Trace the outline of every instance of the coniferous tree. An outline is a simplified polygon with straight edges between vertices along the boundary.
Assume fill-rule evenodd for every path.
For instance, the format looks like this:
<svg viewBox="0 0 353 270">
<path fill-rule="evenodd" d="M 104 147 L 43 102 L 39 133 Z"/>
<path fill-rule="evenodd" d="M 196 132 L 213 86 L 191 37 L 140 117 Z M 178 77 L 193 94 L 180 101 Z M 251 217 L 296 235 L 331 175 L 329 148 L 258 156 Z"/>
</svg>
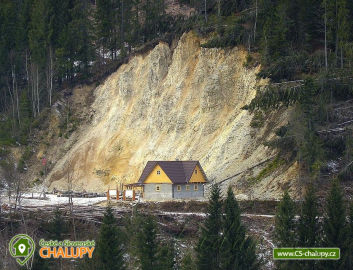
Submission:
<svg viewBox="0 0 353 270">
<path fill-rule="evenodd" d="M 117 42 L 116 22 L 116 18 L 115 7 L 116 9 L 115 1 L 111 0 L 97 0 L 96 5 L 95 21 L 96 29 L 97 41 L 99 46 L 103 49 L 103 53 L 110 52 L 112 60 L 116 56 Z"/>
<path fill-rule="evenodd" d="M 346 249 L 347 255 L 345 263 L 345 266 L 347 270 L 352 270 L 353 268 L 353 204 L 351 204 L 349 208 L 349 214 L 348 216 L 349 220 L 347 226 L 347 230 L 348 234 L 346 240 Z"/>
<path fill-rule="evenodd" d="M 19 104 L 20 116 L 21 119 L 20 124 L 20 136 L 19 140 L 21 144 L 27 144 L 27 140 L 28 134 L 30 130 L 31 118 L 31 111 L 30 104 L 29 100 L 27 96 L 27 91 L 22 91 L 20 98 Z"/>
<path fill-rule="evenodd" d="M 194 262 L 192 257 L 190 253 L 190 251 L 189 250 L 183 258 L 181 262 L 181 266 L 180 269 L 183 270 L 195 270 L 196 268 L 195 262 Z"/>
<path fill-rule="evenodd" d="M 337 2 L 337 40 L 338 44 L 336 45 L 340 51 L 340 67 L 343 68 L 344 66 L 344 56 L 347 43 L 349 39 L 349 32 L 350 28 L 349 21 L 349 11 L 347 7 L 347 0 L 336 0 Z"/>
<path fill-rule="evenodd" d="M 97 243 L 97 247 L 95 252 L 96 258 L 96 263 L 100 267 L 96 269 L 111 270 L 118 270 L 125 269 L 125 265 L 123 257 L 124 251 L 124 244 L 122 241 L 122 234 L 118 228 L 116 224 L 116 220 L 113 214 L 112 209 L 109 205 L 105 211 L 103 219 L 103 223 L 101 226 L 99 236 Z"/>
<path fill-rule="evenodd" d="M 286 9 L 286 5 L 280 2 L 276 6 L 276 3 L 268 0 L 262 0 L 263 13 L 262 18 L 263 18 L 261 23 L 263 23 L 261 45 L 262 51 L 262 55 L 264 60 L 267 64 L 272 61 L 276 60 L 285 55 L 288 47 L 287 40 L 286 38 L 288 29 L 287 22 L 289 21 L 287 17 Z"/>
<path fill-rule="evenodd" d="M 275 218 L 275 237 L 278 247 L 289 247 L 294 246 L 296 241 L 295 228 L 295 223 L 294 219 L 295 215 L 295 205 L 289 194 L 287 190 L 286 190 L 281 201 L 279 203 Z"/>
<path fill-rule="evenodd" d="M 257 269 L 255 249 L 255 244 L 251 237 L 247 236 L 246 235 L 244 226 L 241 223 L 240 210 L 231 188 L 229 188 L 227 193 L 227 197 L 224 203 L 224 212 L 222 228 L 223 228 L 223 233 L 221 249 L 221 269 L 227 270 L 238 269 Z"/>
<path fill-rule="evenodd" d="M 301 208 L 301 215 L 299 220 L 298 229 L 298 247 L 315 247 L 319 246 L 319 240 L 320 240 L 319 236 L 320 230 L 318 222 L 318 218 L 317 201 L 313 185 L 309 185 L 305 195 L 304 201 Z M 317 265 L 316 261 L 301 261 L 300 264 L 302 269 L 315 269 L 316 265 Z"/>
<path fill-rule="evenodd" d="M 347 235 L 346 226 L 346 216 L 343 198 L 342 191 L 339 182 L 334 179 L 327 199 L 327 203 L 325 212 L 323 228 L 324 232 L 323 245 L 326 247 L 336 247 L 340 248 L 341 252 L 341 259 L 337 262 L 327 261 L 322 263 L 328 268 L 344 269 L 344 262 L 346 259 L 347 254 L 345 248 L 346 239 Z"/>
<path fill-rule="evenodd" d="M 158 243 L 156 238 L 157 234 L 157 227 L 156 223 L 154 219 L 151 215 L 149 215 L 142 219 L 140 225 L 141 227 L 137 235 L 138 242 L 137 249 L 138 258 L 140 263 L 141 270 L 152 270 L 158 267 Z"/>
<path fill-rule="evenodd" d="M 302 205 L 301 214 L 299 221 L 298 228 L 298 245 L 302 247 L 313 247 L 317 246 L 319 238 L 318 232 L 319 232 L 317 201 L 314 188 L 312 185 L 309 185 L 305 195 L 304 201 Z"/>
<path fill-rule="evenodd" d="M 63 219 L 61 211 L 57 208 L 56 209 L 54 213 L 54 217 L 53 219 L 49 224 L 49 234 L 52 239 L 59 240 L 63 240 L 63 234 L 68 231 L 67 230 L 66 224 Z"/>
<path fill-rule="evenodd" d="M 159 246 L 159 250 L 157 255 L 158 257 L 158 266 L 154 269 L 159 270 L 173 270 L 175 265 L 175 253 L 174 244 L 172 243 L 161 243 Z"/>
<path fill-rule="evenodd" d="M 199 270 L 208 269 L 213 269 L 215 270 L 220 269 L 220 264 L 221 230 L 222 204 L 220 194 L 220 189 L 218 185 L 214 184 L 211 189 L 211 194 L 209 203 L 208 207 L 208 211 L 206 219 L 201 229 L 201 234 L 196 248 L 197 256 L 197 266 Z"/>
<path fill-rule="evenodd" d="M 275 228 L 274 237 L 278 248 L 292 247 L 296 247 L 296 240 L 295 219 L 294 221 L 295 215 L 295 205 L 290 196 L 287 190 L 286 190 L 281 201 L 278 206 L 275 218 Z M 298 269 L 297 261 L 278 261 L 277 263 L 278 269 Z"/>
<path fill-rule="evenodd" d="M 78 63 L 76 70 L 79 74 L 81 71 L 85 79 L 89 74 L 88 67 L 89 69 L 89 62 L 93 60 L 93 56 L 94 54 L 92 44 L 91 45 L 92 39 L 90 25 L 88 8 L 89 10 L 89 4 L 87 0 L 75 0 L 73 7 L 70 12 L 72 19 L 68 25 L 68 39 L 70 43 L 73 52 L 72 59 L 79 62 Z"/>
</svg>

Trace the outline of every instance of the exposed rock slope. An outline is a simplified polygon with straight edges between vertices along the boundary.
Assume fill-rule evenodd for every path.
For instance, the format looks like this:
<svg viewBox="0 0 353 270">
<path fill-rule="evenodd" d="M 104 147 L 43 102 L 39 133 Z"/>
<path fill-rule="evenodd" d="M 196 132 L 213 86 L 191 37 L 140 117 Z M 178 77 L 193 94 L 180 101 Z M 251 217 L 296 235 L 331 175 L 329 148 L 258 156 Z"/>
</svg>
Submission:
<svg viewBox="0 0 353 270">
<path fill-rule="evenodd" d="M 255 79 L 259 67 L 251 69 L 243 67 L 247 53 L 237 48 L 229 50 L 200 48 L 200 39 L 191 33 L 184 34 L 173 51 L 167 45 L 161 43 L 146 55 L 137 56 L 121 67 L 93 91 L 95 99 L 92 105 L 94 116 L 90 124 L 81 128 L 77 141 L 65 155 L 59 160 L 46 178 L 46 183 L 51 187 L 65 188 L 68 167 L 73 171 L 74 189 L 79 189 L 103 191 L 109 187 L 114 188 L 121 183 L 136 182 L 147 160 L 199 160 L 210 180 L 219 181 L 246 169 L 262 161 L 275 154 L 261 144 L 270 137 L 274 126 L 286 121 L 286 113 L 268 116 L 266 125 L 260 129 L 254 129 L 250 127 L 252 116 L 247 111 L 241 110 L 242 106 L 249 103 L 255 95 L 257 84 L 267 82 Z M 270 198 L 278 196 L 282 183 L 295 179 L 295 166 L 270 176 L 255 184 L 247 184 L 245 178 L 233 178 L 235 183 L 241 181 L 245 182 L 245 188 L 237 190 L 237 193 L 247 193 L 255 197 Z"/>
</svg>

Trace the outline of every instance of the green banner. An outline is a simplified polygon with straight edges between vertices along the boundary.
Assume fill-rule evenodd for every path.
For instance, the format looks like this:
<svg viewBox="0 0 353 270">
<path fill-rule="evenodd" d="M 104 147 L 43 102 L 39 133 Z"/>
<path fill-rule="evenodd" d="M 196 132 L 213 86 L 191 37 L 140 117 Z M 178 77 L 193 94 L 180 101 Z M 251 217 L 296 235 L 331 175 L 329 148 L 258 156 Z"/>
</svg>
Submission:
<svg viewBox="0 0 353 270">
<path fill-rule="evenodd" d="M 274 248 L 273 251 L 273 259 L 276 260 L 336 260 L 340 259 L 340 249 L 338 248 L 318 248 L 312 247 L 314 248 Z"/>
</svg>

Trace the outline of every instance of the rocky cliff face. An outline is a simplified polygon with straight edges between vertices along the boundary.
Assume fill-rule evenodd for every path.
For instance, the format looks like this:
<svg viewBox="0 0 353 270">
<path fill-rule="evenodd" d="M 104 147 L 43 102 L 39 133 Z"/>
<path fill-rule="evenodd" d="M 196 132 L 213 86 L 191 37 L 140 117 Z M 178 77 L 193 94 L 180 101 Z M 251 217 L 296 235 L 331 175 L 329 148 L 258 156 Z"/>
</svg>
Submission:
<svg viewBox="0 0 353 270">
<path fill-rule="evenodd" d="M 91 109 L 94 113 L 90 123 L 81 126 L 76 139 L 69 151 L 58 160 L 46 179 L 46 184 L 51 188 L 67 188 L 67 174 L 71 172 L 75 189 L 98 191 L 114 188 L 121 183 L 131 183 L 137 181 L 142 170 L 148 160 L 199 160 L 209 179 L 219 181 L 245 170 L 276 154 L 261 144 L 270 138 L 274 127 L 286 121 L 286 112 L 266 116 L 266 125 L 260 129 L 254 129 L 249 126 L 253 116 L 240 108 L 249 103 L 255 95 L 257 85 L 267 82 L 255 79 L 259 67 L 250 69 L 243 67 L 247 53 L 237 48 L 229 50 L 200 48 L 200 39 L 191 33 L 183 35 L 174 50 L 162 43 L 145 55 L 137 56 L 121 67 L 94 90 L 94 100 Z M 236 193 L 261 198 L 270 198 L 277 197 L 284 184 L 293 185 L 296 173 L 295 164 L 272 173 L 255 183 L 248 183 L 248 178 L 257 174 L 265 164 L 245 172 L 225 183 L 234 185 Z"/>
</svg>

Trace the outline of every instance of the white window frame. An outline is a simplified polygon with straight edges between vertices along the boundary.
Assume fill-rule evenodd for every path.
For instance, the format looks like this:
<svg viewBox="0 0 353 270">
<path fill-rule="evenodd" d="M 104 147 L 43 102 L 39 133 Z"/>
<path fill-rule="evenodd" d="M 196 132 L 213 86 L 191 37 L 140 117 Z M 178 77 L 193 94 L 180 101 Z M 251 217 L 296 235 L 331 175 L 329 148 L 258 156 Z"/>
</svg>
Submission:
<svg viewBox="0 0 353 270">
<path fill-rule="evenodd" d="M 198 191 L 198 184 L 194 184 L 194 191 Z"/>
<path fill-rule="evenodd" d="M 186 191 L 190 191 L 190 185 L 186 185 L 185 188 Z"/>
<path fill-rule="evenodd" d="M 160 175 L 160 170 L 157 170 L 157 175 Z"/>
<path fill-rule="evenodd" d="M 161 190 L 161 186 L 160 185 L 156 185 L 155 187 L 155 191 L 160 192 Z"/>
<path fill-rule="evenodd" d="M 181 190 L 181 185 L 177 185 L 177 191 L 180 192 Z"/>
</svg>

